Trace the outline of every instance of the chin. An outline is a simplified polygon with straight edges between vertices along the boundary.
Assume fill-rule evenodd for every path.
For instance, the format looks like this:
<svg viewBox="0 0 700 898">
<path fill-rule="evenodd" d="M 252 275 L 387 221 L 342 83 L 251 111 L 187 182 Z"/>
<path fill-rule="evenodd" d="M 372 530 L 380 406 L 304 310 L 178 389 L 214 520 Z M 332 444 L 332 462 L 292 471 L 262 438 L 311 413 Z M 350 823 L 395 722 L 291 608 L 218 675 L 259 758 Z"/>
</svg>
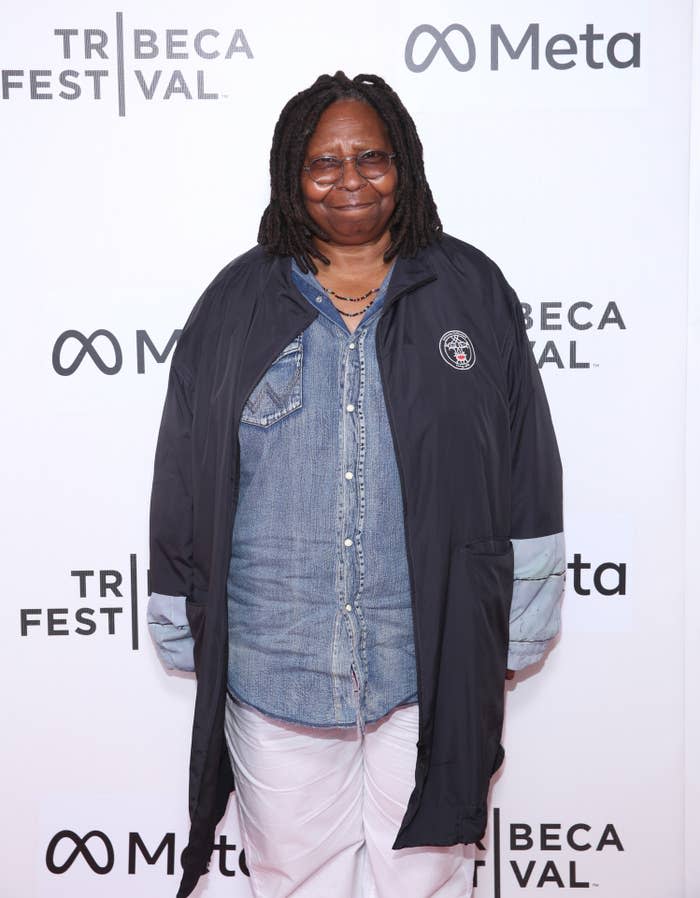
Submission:
<svg viewBox="0 0 700 898">
<path fill-rule="evenodd" d="M 329 236 L 331 242 L 348 244 L 372 242 L 381 238 L 386 230 L 386 226 L 377 227 L 376 223 L 363 226 L 358 223 L 349 223 L 344 227 L 326 228 L 324 229 Z"/>
</svg>

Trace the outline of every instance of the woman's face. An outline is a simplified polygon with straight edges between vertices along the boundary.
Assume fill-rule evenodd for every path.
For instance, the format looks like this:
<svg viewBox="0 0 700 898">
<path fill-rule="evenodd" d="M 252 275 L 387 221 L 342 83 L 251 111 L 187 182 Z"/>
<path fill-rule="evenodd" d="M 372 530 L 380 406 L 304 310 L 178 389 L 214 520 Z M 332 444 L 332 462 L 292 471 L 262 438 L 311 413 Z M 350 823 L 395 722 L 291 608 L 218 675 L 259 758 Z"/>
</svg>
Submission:
<svg viewBox="0 0 700 898">
<path fill-rule="evenodd" d="M 367 180 L 358 173 L 352 160 L 346 160 L 341 177 L 333 186 L 316 184 L 304 170 L 301 174 L 301 188 L 305 206 L 311 218 L 330 237 L 330 242 L 345 245 L 356 245 L 375 241 L 384 234 L 395 206 L 395 196 L 398 184 L 396 167 L 393 161 L 386 173 L 377 179 Z M 335 101 L 325 109 L 308 143 L 304 165 L 319 156 L 326 155 L 342 158 L 368 150 L 383 150 L 389 153 L 393 152 L 386 127 L 372 105 L 353 99 Z"/>
</svg>

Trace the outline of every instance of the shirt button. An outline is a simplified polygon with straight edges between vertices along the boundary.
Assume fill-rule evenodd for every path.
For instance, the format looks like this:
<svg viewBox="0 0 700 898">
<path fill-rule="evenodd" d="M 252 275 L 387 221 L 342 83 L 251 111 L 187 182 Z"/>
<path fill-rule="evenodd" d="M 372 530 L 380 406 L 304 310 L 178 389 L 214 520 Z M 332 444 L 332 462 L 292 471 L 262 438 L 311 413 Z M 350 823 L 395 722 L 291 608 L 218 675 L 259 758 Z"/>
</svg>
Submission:
<svg viewBox="0 0 700 898">
<path fill-rule="evenodd" d="M 355 407 L 353 403 L 348 403 L 346 406 L 346 410 L 349 412 L 353 412 L 355 409 Z"/>
<path fill-rule="evenodd" d="M 349 612 L 350 611 L 352 610 L 352 605 L 348 603 L 345 606 L 345 610 Z"/>
<path fill-rule="evenodd" d="M 350 349 L 354 349 L 355 348 L 355 344 L 356 343 L 352 342 L 348 344 L 348 348 Z"/>
<path fill-rule="evenodd" d="M 344 545 L 349 547 L 350 546 L 353 544 L 353 540 L 350 538 L 346 538 L 344 541 Z"/>
<path fill-rule="evenodd" d="M 349 480 L 353 479 L 353 474 L 351 471 L 347 471 L 346 473 L 345 471 L 345 477 L 348 481 Z"/>
</svg>

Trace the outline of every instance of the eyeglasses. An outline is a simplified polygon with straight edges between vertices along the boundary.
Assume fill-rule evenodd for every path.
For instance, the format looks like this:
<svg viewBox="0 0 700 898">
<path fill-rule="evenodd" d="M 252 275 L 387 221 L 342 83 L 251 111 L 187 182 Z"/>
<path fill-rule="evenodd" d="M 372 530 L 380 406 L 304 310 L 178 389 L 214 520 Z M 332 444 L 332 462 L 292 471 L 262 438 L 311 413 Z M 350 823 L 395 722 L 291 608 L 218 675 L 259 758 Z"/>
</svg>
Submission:
<svg viewBox="0 0 700 898">
<path fill-rule="evenodd" d="M 362 177 L 368 180 L 375 180 L 387 173 L 396 154 L 378 150 L 367 150 L 355 155 L 341 158 L 330 156 L 322 156 L 312 159 L 303 169 L 315 183 L 325 186 L 331 186 L 341 179 L 346 161 L 352 160 L 358 173 Z"/>
</svg>

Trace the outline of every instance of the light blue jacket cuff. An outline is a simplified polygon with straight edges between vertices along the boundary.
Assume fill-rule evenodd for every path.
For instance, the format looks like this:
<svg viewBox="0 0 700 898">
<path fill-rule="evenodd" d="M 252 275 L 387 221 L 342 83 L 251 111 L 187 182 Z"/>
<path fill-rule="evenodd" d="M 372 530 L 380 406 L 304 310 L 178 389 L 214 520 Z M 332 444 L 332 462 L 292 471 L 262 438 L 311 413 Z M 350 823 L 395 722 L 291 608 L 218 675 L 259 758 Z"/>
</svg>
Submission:
<svg viewBox="0 0 700 898">
<path fill-rule="evenodd" d="M 509 646 L 507 668 L 511 670 L 519 670 L 536 663 L 543 657 L 546 652 L 551 640 L 539 642 L 511 642 Z"/>
<path fill-rule="evenodd" d="M 156 593 L 152 593 L 149 599 L 147 610 L 147 622 L 158 656 L 166 669 L 194 672 L 194 643 L 186 614 L 186 598 L 182 596 L 169 596 Z"/>
<path fill-rule="evenodd" d="M 514 580 L 510 619 L 510 638 L 507 667 L 517 671 L 541 660 L 560 629 L 561 619 L 561 605 L 565 588 L 566 566 L 564 534 L 560 532 L 542 537 L 512 540 L 514 555 Z"/>
</svg>

